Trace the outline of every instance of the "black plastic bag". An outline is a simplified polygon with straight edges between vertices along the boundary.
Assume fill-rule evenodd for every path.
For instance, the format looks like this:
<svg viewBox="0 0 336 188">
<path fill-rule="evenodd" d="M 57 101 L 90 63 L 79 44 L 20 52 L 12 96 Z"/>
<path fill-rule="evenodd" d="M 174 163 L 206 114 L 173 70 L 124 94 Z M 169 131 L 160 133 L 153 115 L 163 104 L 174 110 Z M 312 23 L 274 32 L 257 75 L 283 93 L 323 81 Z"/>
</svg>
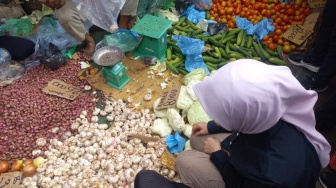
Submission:
<svg viewBox="0 0 336 188">
<path fill-rule="evenodd" d="M 177 11 L 181 14 L 187 9 L 188 9 L 188 7 L 194 4 L 194 1 L 192 0 L 177 0 L 176 2 L 176 6 L 175 6 Z"/>
<path fill-rule="evenodd" d="M 226 24 L 224 23 L 209 23 L 208 26 L 207 31 L 208 31 L 210 35 L 214 35 L 218 33 L 220 34 L 226 32 L 224 31 L 228 30 L 228 28 Z"/>
<path fill-rule="evenodd" d="M 66 62 L 65 58 L 63 58 L 61 50 L 58 49 L 55 45 L 51 44 L 50 44 L 48 49 L 45 51 L 45 55 L 41 62 L 43 64 L 52 70 L 56 70 L 57 69 L 61 66 L 66 63 Z"/>
</svg>

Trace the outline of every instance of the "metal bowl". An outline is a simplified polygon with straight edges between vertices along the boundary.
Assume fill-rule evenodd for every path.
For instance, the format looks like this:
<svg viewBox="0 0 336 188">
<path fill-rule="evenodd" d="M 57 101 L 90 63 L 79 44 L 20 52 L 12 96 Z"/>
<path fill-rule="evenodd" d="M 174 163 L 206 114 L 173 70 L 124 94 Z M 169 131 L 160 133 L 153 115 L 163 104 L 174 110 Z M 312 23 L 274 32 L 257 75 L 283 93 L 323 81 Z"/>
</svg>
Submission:
<svg viewBox="0 0 336 188">
<path fill-rule="evenodd" d="M 105 46 L 96 51 L 93 56 L 93 59 L 96 64 L 103 66 L 113 66 L 119 62 L 123 57 L 124 55 L 122 51 L 119 47 L 113 46 Z"/>
</svg>

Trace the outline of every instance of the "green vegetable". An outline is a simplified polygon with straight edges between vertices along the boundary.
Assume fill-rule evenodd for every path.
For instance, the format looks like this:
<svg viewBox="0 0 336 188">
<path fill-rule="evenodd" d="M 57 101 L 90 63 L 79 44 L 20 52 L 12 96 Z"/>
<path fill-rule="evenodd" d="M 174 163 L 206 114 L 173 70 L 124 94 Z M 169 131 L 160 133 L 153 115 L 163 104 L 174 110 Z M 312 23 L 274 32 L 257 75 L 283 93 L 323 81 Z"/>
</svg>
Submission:
<svg viewBox="0 0 336 188">
<path fill-rule="evenodd" d="M 173 74 L 179 74 L 179 71 L 176 69 L 177 68 L 173 66 L 170 62 L 166 62 L 167 67 L 171 70 Z"/>
<path fill-rule="evenodd" d="M 269 61 L 269 62 L 279 65 L 287 65 L 287 62 L 278 58 L 274 57 L 272 57 L 268 59 Z"/>
<path fill-rule="evenodd" d="M 169 46 L 166 51 L 167 60 L 171 60 L 172 58 L 172 50 Z"/>
<path fill-rule="evenodd" d="M 205 63 L 206 62 L 215 63 L 216 64 L 222 62 L 222 60 L 213 58 L 213 57 L 206 56 L 202 56 L 202 57 Z"/>
<path fill-rule="evenodd" d="M 207 122 L 211 120 L 212 120 L 209 116 L 205 111 L 201 105 L 200 102 L 196 101 L 190 106 L 190 107 L 187 113 L 187 117 L 189 124 L 193 125 L 194 123 L 201 122 Z"/>
<path fill-rule="evenodd" d="M 203 69 L 195 69 L 186 75 L 184 77 L 182 80 L 183 84 L 186 86 L 188 85 L 190 81 L 195 80 L 199 80 L 199 81 L 203 80 L 203 79 L 206 75 L 205 70 Z"/>
</svg>

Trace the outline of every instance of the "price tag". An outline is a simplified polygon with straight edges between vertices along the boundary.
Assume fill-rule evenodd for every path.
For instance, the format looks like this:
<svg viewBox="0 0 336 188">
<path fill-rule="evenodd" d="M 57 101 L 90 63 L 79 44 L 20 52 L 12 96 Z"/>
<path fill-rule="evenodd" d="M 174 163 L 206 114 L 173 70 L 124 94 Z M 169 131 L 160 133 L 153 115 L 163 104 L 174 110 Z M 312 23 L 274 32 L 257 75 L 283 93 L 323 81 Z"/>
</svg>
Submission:
<svg viewBox="0 0 336 188">
<path fill-rule="evenodd" d="M 169 90 L 166 90 L 163 94 L 157 107 L 157 109 L 164 109 L 168 108 L 173 107 L 176 105 L 180 90 L 180 87 L 176 87 Z"/>
<path fill-rule="evenodd" d="M 326 0 L 308 0 L 308 5 L 309 3 L 310 8 L 320 8 L 325 6 Z"/>
<path fill-rule="evenodd" d="M 11 178 L 12 182 L 11 186 L 12 188 L 16 187 L 20 187 L 19 186 L 21 183 L 23 179 L 23 173 L 21 172 L 10 172 L 8 173 L 2 173 L 0 177 L 0 178 L 2 177 L 6 177 Z"/>
<path fill-rule="evenodd" d="M 283 37 L 298 45 L 301 45 L 313 32 L 313 30 L 312 29 L 308 29 L 305 27 L 301 25 L 296 24 L 289 28 L 283 35 Z"/>
<path fill-rule="evenodd" d="M 82 91 L 78 88 L 71 85 L 65 83 L 65 82 L 55 79 L 51 80 L 46 87 L 42 89 L 42 91 L 52 95 L 54 95 L 71 100 L 74 100 L 81 92 Z"/>
<path fill-rule="evenodd" d="M 0 188 L 11 188 L 13 184 L 14 177 L 10 176 L 5 176 L 1 175 L 0 178 Z"/>
</svg>

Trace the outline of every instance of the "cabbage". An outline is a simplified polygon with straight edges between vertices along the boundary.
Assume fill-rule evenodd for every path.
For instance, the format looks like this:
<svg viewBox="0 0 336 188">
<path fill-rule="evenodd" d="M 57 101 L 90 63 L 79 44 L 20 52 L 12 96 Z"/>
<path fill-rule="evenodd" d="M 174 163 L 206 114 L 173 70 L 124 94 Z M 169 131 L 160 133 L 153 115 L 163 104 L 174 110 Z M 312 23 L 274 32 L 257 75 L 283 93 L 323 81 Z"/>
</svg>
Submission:
<svg viewBox="0 0 336 188">
<path fill-rule="evenodd" d="M 159 98 L 155 100 L 153 104 L 153 107 L 154 113 L 156 116 L 157 117 L 163 118 L 167 117 L 167 109 L 159 109 L 161 110 L 156 109 L 161 99 L 162 98 Z"/>
<path fill-rule="evenodd" d="M 188 150 L 192 150 L 190 143 L 190 139 L 185 143 L 184 150 L 184 151 Z"/>
<path fill-rule="evenodd" d="M 177 103 L 176 105 L 178 109 L 187 110 L 188 110 L 191 105 L 192 105 L 194 101 L 193 100 L 189 95 L 187 91 L 187 87 L 185 86 L 181 86 L 181 87 L 178 99 L 177 98 Z"/>
<path fill-rule="evenodd" d="M 187 91 L 190 97 L 195 101 L 199 100 L 197 98 L 197 97 L 194 92 L 193 87 L 193 86 L 201 81 L 198 80 L 192 80 L 192 82 L 191 80 L 187 86 Z"/>
<path fill-rule="evenodd" d="M 187 113 L 187 117 L 189 124 L 193 125 L 194 123 L 201 122 L 206 122 L 206 123 L 211 120 L 212 120 L 205 111 L 201 105 L 199 101 L 195 101 L 190 107 Z"/>
<path fill-rule="evenodd" d="M 184 132 L 182 133 L 189 138 L 191 137 L 192 132 L 192 128 L 193 126 L 189 124 L 186 124 L 186 128 Z"/>
<path fill-rule="evenodd" d="M 172 127 L 174 131 L 178 132 L 182 132 L 184 131 L 186 127 L 185 126 L 184 120 L 183 119 L 177 110 L 173 108 L 169 108 L 167 111 L 167 118 L 170 125 Z"/>
<path fill-rule="evenodd" d="M 199 81 L 203 80 L 203 79 L 206 75 L 206 73 L 204 69 L 195 69 L 186 75 L 184 77 L 182 80 L 183 84 L 186 86 L 188 85 L 190 81 L 195 80 L 199 80 Z"/>
<path fill-rule="evenodd" d="M 162 118 L 159 118 L 155 120 L 153 125 L 151 127 L 152 132 L 161 136 L 161 137 L 165 137 L 165 136 L 170 134 L 172 133 L 172 129 L 169 125 L 169 123 L 167 119 L 166 118 L 160 119 Z"/>
</svg>

